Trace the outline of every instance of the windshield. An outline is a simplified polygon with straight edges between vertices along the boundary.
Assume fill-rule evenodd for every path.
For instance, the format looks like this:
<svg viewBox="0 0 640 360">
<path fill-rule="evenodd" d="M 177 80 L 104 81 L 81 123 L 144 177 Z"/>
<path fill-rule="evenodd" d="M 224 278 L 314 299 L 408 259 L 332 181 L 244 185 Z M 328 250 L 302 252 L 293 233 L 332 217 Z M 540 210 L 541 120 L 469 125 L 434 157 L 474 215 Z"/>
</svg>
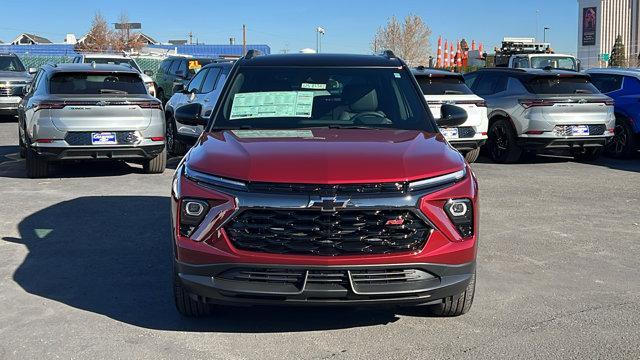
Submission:
<svg viewBox="0 0 640 360">
<path fill-rule="evenodd" d="M 320 127 L 343 128 L 373 128 L 419 130 L 435 132 L 435 127 L 411 78 L 411 74 L 396 68 L 349 68 L 327 67 L 318 68 L 284 67 L 241 67 L 230 85 L 228 93 L 222 101 L 220 110 L 213 123 L 213 129 L 257 128 L 262 129 L 287 129 Z"/>
<path fill-rule="evenodd" d="M 433 77 L 423 76 L 418 76 L 417 79 L 421 89 L 424 95 L 461 95 L 472 94 L 472 92 L 466 85 L 462 77 L 452 76 Z"/>
<path fill-rule="evenodd" d="M 527 82 L 527 86 L 530 92 L 537 94 L 559 94 L 563 95 L 576 94 L 595 94 L 599 93 L 598 89 L 594 86 L 588 78 L 580 76 L 581 77 L 550 77 L 537 77 Z"/>
<path fill-rule="evenodd" d="M 0 71 L 7 71 L 22 72 L 26 71 L 24 67 L 18 58 L 14 56 L 0 56 Z"/>
<path fill-rule="evenodd" d="M 563 57 L 541 56 L 535 56 L 531 58 L 531 67 L 536 68 L 543 69 L 548 67 L 552 68 L 561 69 L 572 70 L 577 71 L 577 65 L 575 59 L 572 57 Z"/>
<path fill-rule="evenodd" d="M 50 93 L 54 94 L 146 94 L 147 90 L 139 75 L 130 73 L 76 73 L 66 72 L 64 73 L 58 73 L 53 76 L 50 81 Z"/>
<path fill-rule="evenodd" d="M 117 59 L 119 58 L 85 58 L 85 63 L 90 63 L 94 62 L 97 64 L 109 64 L 116 65 L 123 64 L 132 66 L 135 69 L 140 72 L 140 69 L 137 64 L 133 59 L 127 58 Z"/>
</svg>

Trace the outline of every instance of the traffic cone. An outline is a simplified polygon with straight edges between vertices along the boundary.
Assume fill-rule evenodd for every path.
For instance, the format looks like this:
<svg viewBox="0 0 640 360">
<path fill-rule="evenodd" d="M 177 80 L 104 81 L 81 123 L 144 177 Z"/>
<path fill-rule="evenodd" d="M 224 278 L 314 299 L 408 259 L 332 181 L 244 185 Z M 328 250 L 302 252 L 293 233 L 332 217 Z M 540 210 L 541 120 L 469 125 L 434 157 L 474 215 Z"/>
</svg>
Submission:
<svg viewBox="0 0 640 360">
<path fill-rule="evenodd" d="M 471 49 L 473 51 L 475 51 L 476 50 L 475 45 L 476 47 L 475 40 L 472 40 Z"/>
<path fill-rule="evenodd" d="M 444 67 L 447 68 L 448 68 L 450 64 L 448 46 L 448 40 L 445 41 L 444 50 Z"/>
<path fill-rule="evenodd" d="M 456 62 L 455 61 L 455 55 L 453 42 L 451 42 L 450 45 L 450 66 L 453 67 L 454 67 Z"/>
<path fill-rule="evenodd" d="M 456 66 L 459 72 L 462 66 L 462 54 L 460 42 L 457 43 L 456 62 Z"/>
</svg>

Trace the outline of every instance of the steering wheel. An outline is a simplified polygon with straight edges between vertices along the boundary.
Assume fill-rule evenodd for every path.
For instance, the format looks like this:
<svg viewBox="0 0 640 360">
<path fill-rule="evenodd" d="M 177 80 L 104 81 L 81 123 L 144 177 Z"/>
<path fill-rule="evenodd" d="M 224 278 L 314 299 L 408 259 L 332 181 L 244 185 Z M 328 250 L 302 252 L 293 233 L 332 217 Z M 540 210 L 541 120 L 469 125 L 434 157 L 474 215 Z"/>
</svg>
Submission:
<svg viewBox="0 0 640 360">
<path fill-rule="evenodd" d="M 365 112 L 358 113 L 358 114 L 351 118 L 354 124 L 364 124 L 362 125 L 371 124 L 371 123 L 362 122 L 361 118 L 366 117 L 374 117 L 380 119 L 388 120 L 384 114 L 377 112 L 371 111 L 367 111 Z M 387 124 L 390 122 L 386 121 L 384 122 L 381 123 Z"/>
</svg>

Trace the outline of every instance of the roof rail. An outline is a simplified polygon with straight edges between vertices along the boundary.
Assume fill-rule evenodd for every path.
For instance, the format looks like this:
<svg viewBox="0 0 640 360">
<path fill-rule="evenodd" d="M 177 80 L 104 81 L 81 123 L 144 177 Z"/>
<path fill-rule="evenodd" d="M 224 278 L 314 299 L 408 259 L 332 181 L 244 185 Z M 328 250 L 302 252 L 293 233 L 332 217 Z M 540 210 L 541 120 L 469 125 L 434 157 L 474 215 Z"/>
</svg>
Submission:
<svg viewBox="0 0 640 360">
<path fill-rule="evenodd" d="M 243 58 L 248 60 L 264 54 L 259 50 L 255 49 L 251 49 L 250 50 L 249 49 Z"/>
<path fill-rule="evenodd" d="M 384 50 L 378 55 L 383 56 L 387 58 L 390 59 L 396 58 L 396 56 L 393 52 L 393 51 L 386 49 L 388 50 Z"/>
</svg>

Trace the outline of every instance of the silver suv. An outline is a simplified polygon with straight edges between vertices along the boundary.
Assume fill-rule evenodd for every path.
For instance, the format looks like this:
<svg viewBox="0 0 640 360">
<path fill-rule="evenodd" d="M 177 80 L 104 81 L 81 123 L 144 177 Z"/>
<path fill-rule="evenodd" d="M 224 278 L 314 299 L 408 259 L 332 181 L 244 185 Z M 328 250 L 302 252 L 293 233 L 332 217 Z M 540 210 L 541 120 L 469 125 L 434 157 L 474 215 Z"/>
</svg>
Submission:
<svg viewBox="0 0 640 360">
<path fill-rule="evenodd" d="M 465 83 L 478 95 L 485 99 L 489 114 L 488 140 L 485 146 L 493 160 L 500 163 L 515 163 L 524 155 L 530 155 L 542 150 L 560 150 L 573 156 L 578 160 L 594 160 L 599 156 L 604 146 L 614 134 L 615 122 L 613 100 L 602 94 L 592 83 L 588 75 L 571 71 L 531 69 L 487 68 L 465 75 Z"/>
<path fill-rule="evenodd" d="M 32 81 L 32 76 L 25 68 L 23 64 L 15 54 L 0 54 L 0 115 L 15 115 L 23 95 L 23 88 Z M 30 69 L 30 71 L 35 72 L 35 69 Z"/>
<path fill-rule="evenodd" d="M 26 157 L 27 176 L 32 177 L 47 177 L 50 161 L 92 159 L 116 159 L 141 162 L 146 173 L 162 173 L 166 164 L 165 135 L 165 123 L 161 102 L 148 94 L 140 74 L 129 66 L 93 64 L 61 64 L 43 66 L 37 73 L 32 84 L 27 87 L 25 96 L 19 107 L 19 139 L 21 156 Z"/>
</svg>

